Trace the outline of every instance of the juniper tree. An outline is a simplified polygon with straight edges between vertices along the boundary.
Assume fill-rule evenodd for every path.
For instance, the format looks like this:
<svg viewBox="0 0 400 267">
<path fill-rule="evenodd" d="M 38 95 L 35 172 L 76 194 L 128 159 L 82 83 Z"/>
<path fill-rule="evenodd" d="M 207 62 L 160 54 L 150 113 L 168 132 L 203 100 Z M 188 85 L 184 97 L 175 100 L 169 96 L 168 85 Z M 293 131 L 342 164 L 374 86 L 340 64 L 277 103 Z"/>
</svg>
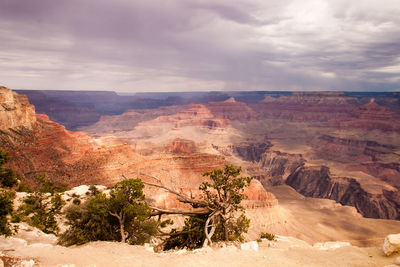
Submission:
<svg viewBox="0 0 400 267">
<path fill-rule="evenodd" d="M 60 236 L 60 244 L 67 245 L 82 244 L 87 242 L 99 240 L 108 241 L 116 241 L 125 242 L 131 244 L 140 244 L 149 241 L 150 237 L 156 234 L 156 222 L 150 218 L 151 214 L 151 210 L 148 204 L 144 200 L 143 188 L 144 186 L 140 179 L 128 179 L 120 182 L 111 187 L 109 195 L 99 192 L 93 188 L 91 190 L 93 193 L 91 197 L 83 203 L 74 204 L 68 208 L 65 213 L 69 229 Z"/>
<path fill-rule="evenodd" d="M 242 210 L 241 201 L 246 198 L 243 190 L 251 183 L 252 177 L 240 177 L 241 167 L 236 167 L 232 165 L 226 165 L 224 169 L 216 169 L 212 171 L 203 173 L 203 176 L 208 177 L 209 181 L 203 182 L 199 187 L 203 194 L 200 199 L 187 196 L 163 185 L 160 180 L 155 177 L 147 175 L 157 180 L 159 183 L 153 183 L 145 182 L 145 184 L 163 189 L 177 196 L 178 200 L 191 205 L 193 209 L 164 209 L 157 207 L 152 207 L 153 211 L 153 215 L 174 214 L 188 215 L 190 217 L 185 220 L 185 225 L 182 231 L 173 230 L 169 235 L 170 236 L 165 243 L 167 248 L 185 245 L 189 247 L 198 246 L 199 240 L 206 246 L 216 240 L 234 240 L 241 239 L 243 233 L 247 232 L 249 225 L 249 221 L 244 214 L 238 215 L 238 211 Z M 187 245 L 188 240 L 192 240 L 190 245 Z"/>
</svg>

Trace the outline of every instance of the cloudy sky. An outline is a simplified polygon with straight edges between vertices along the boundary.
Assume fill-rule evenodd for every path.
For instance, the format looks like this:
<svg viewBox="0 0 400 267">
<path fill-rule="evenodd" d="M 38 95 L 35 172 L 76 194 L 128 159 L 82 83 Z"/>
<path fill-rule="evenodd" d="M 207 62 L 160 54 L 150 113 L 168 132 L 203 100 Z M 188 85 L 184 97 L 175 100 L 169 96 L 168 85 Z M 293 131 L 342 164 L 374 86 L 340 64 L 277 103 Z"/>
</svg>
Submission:
<svg viewBox="0 0 400 267">
<path fill-rule="evenodd" d="M 15 89 L 54 89 L 136 91 L 192 91 L 225 90 L 335 90 L 358 91 L 400 91 L 400 0 L 234 0 L 61 0 L 0 0 L 0 84 Z"/>
</svg>

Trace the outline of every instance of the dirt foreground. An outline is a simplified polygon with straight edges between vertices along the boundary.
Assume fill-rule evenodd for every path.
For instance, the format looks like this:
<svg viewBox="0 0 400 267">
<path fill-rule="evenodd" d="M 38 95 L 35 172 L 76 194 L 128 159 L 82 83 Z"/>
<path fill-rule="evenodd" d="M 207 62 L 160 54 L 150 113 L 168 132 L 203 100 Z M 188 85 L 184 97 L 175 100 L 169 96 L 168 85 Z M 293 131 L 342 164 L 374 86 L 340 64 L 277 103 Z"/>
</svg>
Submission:
<svg viewBox="0 0 400 267">
<path fill-rule="evenodd" d="M 252 242 L 258 244 L 258 249 L 250 248 L 246 250 L 233 246 L 228 246 L 217 248 L 210 248 L 191 251 L 182 250 L 164 253 L 155 253 L 150 246 L 132 246 L 115 242 L 94 242 L 81 246 L 69 247 L 69 248 L 53 245 L 49 239 L 43 243 L 36 243 L 39 239 L 32 243 L 20 238 L 0 238 L 0 250 L 4 261 L 6 255 L 29 261 L 33 259 L 36 263 L 24 266 L 56 266 L 60 267 L 87 266 L 170 266 L 272 266 L 355 266 L 383 266 L 393 264 L 399 255 L 393 255 L 387 258 L 383 253 L 381 247 L 371 247 L 363 248 L 346 245 L 340 247 L 339 243 L 326 243 L 312 246 L 303 241 L 292 237 L 278 236 L 276 241 L 263 240 L 262 242 Z"/>
</svg>

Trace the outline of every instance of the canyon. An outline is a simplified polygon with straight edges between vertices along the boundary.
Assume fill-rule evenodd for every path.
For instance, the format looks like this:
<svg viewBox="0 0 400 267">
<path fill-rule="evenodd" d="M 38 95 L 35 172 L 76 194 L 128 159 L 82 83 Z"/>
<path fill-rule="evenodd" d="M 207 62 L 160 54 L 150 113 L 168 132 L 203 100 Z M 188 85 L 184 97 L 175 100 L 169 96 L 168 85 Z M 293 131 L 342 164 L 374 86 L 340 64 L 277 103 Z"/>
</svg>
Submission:
<svg viewBox="0 0 400 267">
<path fill-rule="evenodd" d="M 285 202 L 293 189 L 308 199 L 328 199 L 341 205 L 337 213 L 344 212 L 349 217 L 343 221 L 352 221 L 371 226 L 365 233 L 354 231 L 365 239 L 381 224 L 385 230 L 373 237 L 379 237 L 400 228 L 400 124 L 399 93 L 283 92 L 170 93 L 146 93 L 134 95 L 119 95 L 114 92 L 22 91 L 27 97 L 2 87 L 0 97 L 2 101 L 0 139 L 0 147 L 9 151 L 13 158 L 8 164 L 34 185 L 34 176 L 43 173 L 52 180 L 74 186 L 85 184 L 111 185 L 127 177 L 137 177 L 153 183 L 156 176 L 164 184 L 187 194 L 197 195 L 200 182 L 205 181 L 202 172 L 222 167 L 227 163 L 242 166 L 243 174 L 256 178 L 246 192 L 249 198 L 244 203 L 253 221 L 258 222 L 259 229 L 270 229 L 272 225 L 280 225 L 274 228 L 276 233 L 298 233 L 306 229 L 311 232 L 316 230 L 299 223 L 290 213 L 299 216 L 300 204 L 296 206 Z M 148 201 L 164 207 L 177 207 L 181 205 L 174 196 L 156 188 L 145 188 Z M 335 239 L 337 232 L 325 236 L 326 228 L 321 229 L 311 237 L 304 237 L 310 241 Z M 378 223 L 365 218 L 379 218 Z M 337 225 L 327 224 L 332 231 Z M 327 204 L 318 204 L 323 210 Z M 329 204 L 330 210 L 337 206 Z"/>
</svg>

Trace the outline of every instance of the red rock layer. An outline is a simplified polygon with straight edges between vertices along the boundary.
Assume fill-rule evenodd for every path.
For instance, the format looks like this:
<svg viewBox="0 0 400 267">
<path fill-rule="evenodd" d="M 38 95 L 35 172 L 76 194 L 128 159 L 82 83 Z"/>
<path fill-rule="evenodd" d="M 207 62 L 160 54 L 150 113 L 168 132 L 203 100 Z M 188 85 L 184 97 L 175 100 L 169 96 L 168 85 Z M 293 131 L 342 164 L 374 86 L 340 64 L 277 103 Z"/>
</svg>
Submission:
<svg viewBox="0 0 400 267">
<path fill-rule="evenodd" d="M 163 122 L 174 123 L 176 128 L 181 128 L 185 126 L 198 126 L 207 128 L 211 129 L 225 127 L 230 125 L 229 120 L 216 118 L 212 113 L 206 106 L 199 104 L 191 104 L 189 108 L 179 112 L 176 114 L 168 116 L 161 116 L 156 119 L 156 122 Z"/>
<path fill-rule="evenodd" d="M 307 122 L 315 121 L 324 122 L 336 119 L 337 120 L 341 120 L 346 119 L 356 106 L 350 103 L 352 99 L 345 97 L 339 93 L 293 93 L 293 94 L 276 98 L 268 96 L 262 101 L 256 104 L 251 106 L 255 111 L 260 113 L 262 117 L 268 118 Z"/>
<path fill-rule="evenodd" d="M 389 131 L 400 132 L 400 116 L 390 110 L 389 108 L 376 104 L 372 98 L 371 102 L 356 109 L 352 112 L 351 116 L 348 120 L 344 121 L 337 122 L 337 125 L 342 128 L 361 128 L 367 130 L 372 130 L 377 129 L 383 131 Z"/>
<path fill-rule="evenodd" d="M 207 104 L 207 107 L 216 118 L 226 119 L 231 120 L 250 120 L 258 118 L 258 114 L 249 107 L 244 103 L 240 102 L 236 102 L 233 98 L 231 98 L 223 102 L 211 102 Z"/>
</svg>

